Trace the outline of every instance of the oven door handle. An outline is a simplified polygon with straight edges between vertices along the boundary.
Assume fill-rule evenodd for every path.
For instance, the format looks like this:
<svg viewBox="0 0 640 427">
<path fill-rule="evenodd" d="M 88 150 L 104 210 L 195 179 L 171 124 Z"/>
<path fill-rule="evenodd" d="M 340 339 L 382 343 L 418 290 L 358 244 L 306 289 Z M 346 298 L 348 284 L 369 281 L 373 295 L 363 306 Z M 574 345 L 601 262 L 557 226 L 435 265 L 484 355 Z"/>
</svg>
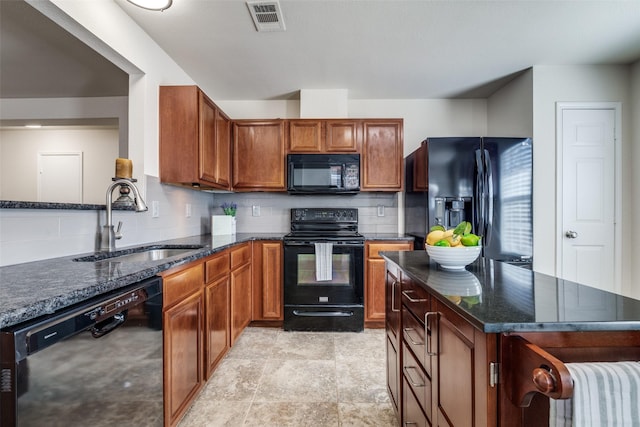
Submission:
<svg viewBox="0 0 640 427">
<path fill-rule="evenodd" d="M 364 247 L 364 242 L 347 242 L 331 241 L 317 240 L 315 241 L 288 241 L 284 242 L 284 246 L 312 246 L 316 243 L 333 243 L 335 247 Z"/>
<path fill-rule="evenodd" d="M 355 313 L 352 311 L 309 311 L 293 310 L 293 314 L 297 316 L 304 317 L 352 317 Z"/>
</svg>

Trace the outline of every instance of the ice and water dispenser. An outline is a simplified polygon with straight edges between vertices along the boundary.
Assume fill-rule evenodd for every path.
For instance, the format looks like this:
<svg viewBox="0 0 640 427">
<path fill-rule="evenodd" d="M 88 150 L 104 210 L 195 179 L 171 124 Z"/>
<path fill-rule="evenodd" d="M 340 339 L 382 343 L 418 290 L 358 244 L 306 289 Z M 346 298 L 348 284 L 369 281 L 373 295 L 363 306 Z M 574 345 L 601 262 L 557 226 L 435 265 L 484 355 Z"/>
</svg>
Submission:
<svg viewBox="0 0 640 427">
<path fill-rule="evenodd" d="M 435 207 L 435 213 L 434 218 L 436 224 L 442 225 L 446 228 L 453 228 L 463 221 L 468 221 L 473 223 L 472 212 L 472 197 L 434 197 Z"/>
</svg>

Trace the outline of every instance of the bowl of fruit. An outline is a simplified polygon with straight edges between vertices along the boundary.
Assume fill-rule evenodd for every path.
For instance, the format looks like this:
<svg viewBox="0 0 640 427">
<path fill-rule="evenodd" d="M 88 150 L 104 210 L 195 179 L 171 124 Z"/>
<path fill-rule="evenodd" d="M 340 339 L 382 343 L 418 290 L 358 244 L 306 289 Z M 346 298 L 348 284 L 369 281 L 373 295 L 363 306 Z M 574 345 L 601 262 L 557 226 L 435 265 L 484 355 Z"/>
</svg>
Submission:
<svg viewBox="0 0 640 427">
<path fill-rule="evenodd" d="M 440 225 L 436 225 L 431 228 L 429 233 L 426 237 L 425 248 L 430 258 L 440 265 L 443 269 L 450 270 L 461 270 L 477 259 L 481 251 L 481 237 L 472 233 L 472 227 L 469 222 L 463 221 L 452 229 L 447 229 Z"/>
</svg>

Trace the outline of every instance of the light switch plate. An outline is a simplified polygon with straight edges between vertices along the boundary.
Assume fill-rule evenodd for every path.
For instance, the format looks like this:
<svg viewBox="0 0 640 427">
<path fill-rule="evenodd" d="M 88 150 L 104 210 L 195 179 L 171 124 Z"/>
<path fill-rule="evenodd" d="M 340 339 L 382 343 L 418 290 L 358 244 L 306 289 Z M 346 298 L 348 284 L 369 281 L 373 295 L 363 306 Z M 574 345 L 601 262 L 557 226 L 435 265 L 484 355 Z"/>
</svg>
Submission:
<svg viewBox="0 0 640 427">
<path fill-rule="evenodd" d="M 257 217 L 259 217 L 261 214 L 261 210 L 259 205 L 253 205 L 252 208 L 252 216 Z"/>
<path fill-rule="evenodd" d="M 160 215 L 159 205 L 159 201 L 152 201 L 152 217 L 155 218 L 159 217 Z"/>
<path fill-rule="evenodd" d="M 384 217 L 385 215 L 384 205 L 378 205 L 377 208 L 377 216 L 380 217 Z"/>
</svg>

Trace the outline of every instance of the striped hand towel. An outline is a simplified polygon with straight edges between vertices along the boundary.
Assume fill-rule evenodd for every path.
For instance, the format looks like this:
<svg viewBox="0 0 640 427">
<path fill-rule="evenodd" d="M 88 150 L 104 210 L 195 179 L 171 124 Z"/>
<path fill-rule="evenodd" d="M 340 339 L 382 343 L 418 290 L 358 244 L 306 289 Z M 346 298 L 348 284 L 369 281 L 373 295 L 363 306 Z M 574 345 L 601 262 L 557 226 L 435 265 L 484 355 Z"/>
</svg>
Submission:
<svg viewBox="0 0 640 427">
<path fill-rule="evenodd" d="M 550 427 L 640 427 L 640 362 L 596 362 L 592 363 L 566 363 L 574 384 L 573 398 L 562 400 L 550 400 Z"/>
<path fill-rule="evenodd" d="M 316 276 L 316 281 L 328 281 L 332 280 L 333 273 L 332 270 L 332 251 L 333 244 L 329 242 L 330 243 L 315 243 Z"/>
</svg>

